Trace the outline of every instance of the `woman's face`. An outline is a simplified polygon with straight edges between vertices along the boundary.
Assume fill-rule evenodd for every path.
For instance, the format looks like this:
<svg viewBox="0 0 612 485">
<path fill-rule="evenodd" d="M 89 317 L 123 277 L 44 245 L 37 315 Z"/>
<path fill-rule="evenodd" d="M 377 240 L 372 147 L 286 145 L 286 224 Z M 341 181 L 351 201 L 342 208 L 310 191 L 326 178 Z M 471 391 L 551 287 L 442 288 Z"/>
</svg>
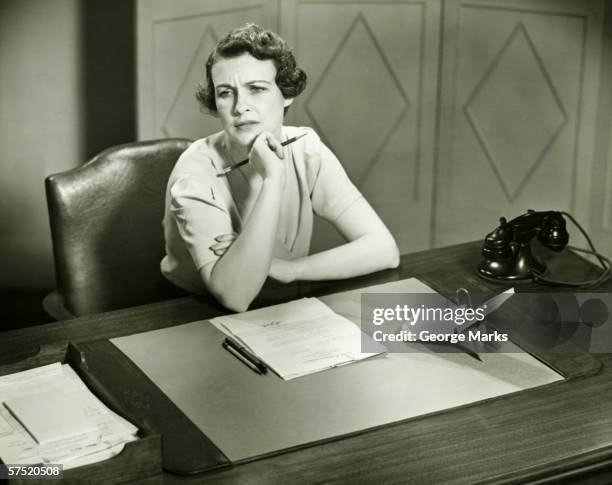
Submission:
<svg viewBox="0 0 612 485">
<path fill-rule="evenodd" d="M 246 53 L 239 56 L 228 58 L 219 58 L 212 67 L 211 74 L 214 86 L 217 111 L 224 129 L 229 136 L 232 143 L 242 146 L 249 146 L 257 135 L 263 131 L 267 131 L 274 134 L 280 139 L 285 107 L 290 105 L 293 100 L 284 98 L 275 81 L 276 73 L 276 66 L 272 60 L 259 60 Z"/>
</svg>

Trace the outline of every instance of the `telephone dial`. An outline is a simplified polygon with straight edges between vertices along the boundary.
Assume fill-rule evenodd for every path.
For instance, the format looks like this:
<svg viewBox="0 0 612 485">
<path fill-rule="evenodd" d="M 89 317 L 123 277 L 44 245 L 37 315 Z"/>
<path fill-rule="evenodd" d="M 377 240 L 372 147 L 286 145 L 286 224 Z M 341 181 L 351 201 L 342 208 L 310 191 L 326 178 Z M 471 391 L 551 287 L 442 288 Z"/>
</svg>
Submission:
<svg viewBox="0 0 612 485">
<path fill-rule="evenodd" d="M 478 267 L 478 274 L 485 279 L 504 282 L 518 282 L 532 280 L 539 283 L 583 287 L 595 286 L 610 279 L 610 260 L 596 251 L 590 239 L 584 230 L 571 215 L 565 212 L 528 210 L 527 212 L 509 221 L 501 216 L 499 226 L 485 237 L 482 249 L 483 260 Z M 594 255 L 602 265 L 602 272 L 596 279 L 584 281 L 561 281 L 544 276 L 546 265 L 532 254 L 530 243 L 535 237 L 544 246 L 559 253 L 567 246 L 569 239 L 564 216 L 568 218 L 578 227 L 585 237 L 591 249 L 587 250 L 571 247 L 572 250 Z"/>
</svg>

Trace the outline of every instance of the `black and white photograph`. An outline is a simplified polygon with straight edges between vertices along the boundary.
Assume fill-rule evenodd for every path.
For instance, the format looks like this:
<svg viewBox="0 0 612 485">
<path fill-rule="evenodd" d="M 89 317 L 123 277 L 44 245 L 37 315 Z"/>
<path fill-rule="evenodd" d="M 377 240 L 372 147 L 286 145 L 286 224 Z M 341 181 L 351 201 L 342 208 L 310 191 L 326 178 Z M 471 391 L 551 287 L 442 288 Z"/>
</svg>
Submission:
<svg viewBox="0 0 612 485">
<path fill-rule="evenodd" d="M 0 0 L 0 478 L 13 483 L 426 484 L 612 484 L 612 3 L 606 0 L 45 0 Z"/>
</svg>

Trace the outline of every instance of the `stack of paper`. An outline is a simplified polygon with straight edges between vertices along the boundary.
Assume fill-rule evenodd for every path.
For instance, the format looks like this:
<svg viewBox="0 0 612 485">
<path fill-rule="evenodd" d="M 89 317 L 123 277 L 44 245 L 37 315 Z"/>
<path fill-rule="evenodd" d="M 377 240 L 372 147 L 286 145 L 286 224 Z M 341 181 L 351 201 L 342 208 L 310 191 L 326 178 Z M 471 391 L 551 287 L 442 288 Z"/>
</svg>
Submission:
<svg viewBox="0 0 612 485">
<path fill-rule="evenodd" d="M 93 395 L 70 366 L 56 363 L 50 365 L 0 377 L 0 457 L 4 463 L 27 464 L 41 464 L 45 463 L 62 464 L 66 469 L 107 459 L 121 452 L 125 443 L 136 439 L 137 428 L 111 411 Z"/>
<path fill-rule="evenodd" d="M 316 298 L 305 298 L 287 303 L 268 307 L 244 313 L 213 318 L 211 322 L 221 331 L 237 340 L 286 380 L 364 359 L 385 352 L 384 346 L 377 345 L 352 322 L 336 313 L 326 305 Z M 361 353 L 362 339 L 367 339 L 374 348 L 378 347 L 379 351 L 372 353 Z"/>
</svg>

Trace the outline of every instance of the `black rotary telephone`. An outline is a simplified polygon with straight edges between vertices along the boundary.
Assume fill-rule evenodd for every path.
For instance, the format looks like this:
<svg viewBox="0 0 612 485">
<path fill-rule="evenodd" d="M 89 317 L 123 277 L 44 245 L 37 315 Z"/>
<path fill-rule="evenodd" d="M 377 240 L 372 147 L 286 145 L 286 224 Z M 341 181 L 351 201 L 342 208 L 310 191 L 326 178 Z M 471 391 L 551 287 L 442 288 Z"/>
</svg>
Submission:
<svg viewBox="0 0 612 485">
<path fill-rule="evenodd" d="M 527 212 L 508 222 L 504 217 L 500 218 L 500 225 L 485 237 L 482 252 L 484 259 L 478 267 L 478 274 L 485 279 L 506 282 L 519 282 L 527 280 L 532 280 L 540 283 L 581 287 L 590 287 L 606 281 L 610 278 L 610 260 L 596 251 L 590 239 L 584 230 L 571 215 L 565 212 L 528 210 Z M 570 219 L 583 233 L 591 249 L 587 250 L 571 247 L 575 251 L 591 254 L 597 257 L 603 269 L 599 277 L 593 280 L 576 282 L 572 281 L 561 281 L 543 277 L 547 266 L 535 257 L 531 251 L 530 242 L 535 237 L 544 246 L 554 251 L 560 252 L 567 246 L 569 238 L 564 215 Z"/>
</svg>

